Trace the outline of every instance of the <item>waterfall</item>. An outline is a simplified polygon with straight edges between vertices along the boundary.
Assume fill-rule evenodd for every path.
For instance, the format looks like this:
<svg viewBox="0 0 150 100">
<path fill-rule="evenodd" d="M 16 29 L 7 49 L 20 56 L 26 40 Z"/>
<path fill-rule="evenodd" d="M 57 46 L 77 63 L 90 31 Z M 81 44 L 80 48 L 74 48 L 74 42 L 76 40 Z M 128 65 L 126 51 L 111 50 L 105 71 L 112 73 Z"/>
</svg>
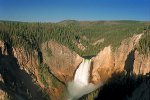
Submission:
<svg viewBox="0 0 150 100">
<path fill-rule="evenodd" d="M 84 95 L 93 91 L 99 87 L 99 85 L 95 85 L 91 83 L 89 83 L 91 64 L 91 60 L 85 59 L 83 59 L 82 63 L 81 63 L 75 73 L 74 80 L 68 83 L 68 89 L 69 95 L 68 99 L 71 100 L 77 99 Z"/>
<path fill-rule="evenodd" d="M 77 69 L 75 73 L 74 82 L 78 82 L 85 86 L 86 85 L 88 85 L 89 81 L 90 72 L 91 60 L 83 59 L 83 61 L 80 65 L 78 69 Z"/>
</svg>

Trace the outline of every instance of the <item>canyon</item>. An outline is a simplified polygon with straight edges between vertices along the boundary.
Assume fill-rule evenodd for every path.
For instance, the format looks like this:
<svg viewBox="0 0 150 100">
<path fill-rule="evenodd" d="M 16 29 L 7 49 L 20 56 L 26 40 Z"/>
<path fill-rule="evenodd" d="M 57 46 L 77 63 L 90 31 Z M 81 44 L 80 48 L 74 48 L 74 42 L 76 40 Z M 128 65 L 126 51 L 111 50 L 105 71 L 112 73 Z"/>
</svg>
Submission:
<svg viewBox="0 0 150 100">
<path fill-rule="evenodd" d="M 38 51 L 34 50 L 31 55 L 25 51 L 24 48 L 12 47 L 11 44 L 0 41 L 0 88 L 1 86 L 0 93 L 0 99 L 4 100 L 10 98 L 17 100 L 24 100 L 28 99 L 35 100 L 43 100 L 49 98 L 53 100 L 66 100 L 68 97 L 68 93 L 67 86 L 68 88 L 68 83 L 72 81 L 76 78 L 77 78 L 76 73 L 78 69 L 84 58 L 77 54 L 76 52 L 72 51 L 65 46 L 55 41 L 50 40 L 42 44 L 41 49 Z M 90 78 L 85 80 L 89 80 L 89 84 L 97 85 L 101 84 L 105 84 L 115 73 L 119 73 L 123 72 L 128 75 L 149 75 L 150 69 L 150 55 L 146 56 L 142 54 L 141 55 L 137 49 L 137 46 L 142 34 L 138 34 L 128 38 L 122 41 L 119 47 L 115 49 L 110 45 L 106 47 L 102 50 L 95 56 L 91 57 L 90 64 L 91 69 L 90 71 L 86 69 L 89 74 Z M 44 77 L 47 80 L 40 80 Z M 83 83 L 88 84 L 84 81 Z M 76 79 L 75 80 L 79 80 L 81 79 Z M 42 69 L 42 74 L 41 72 Z"/>
</svg>

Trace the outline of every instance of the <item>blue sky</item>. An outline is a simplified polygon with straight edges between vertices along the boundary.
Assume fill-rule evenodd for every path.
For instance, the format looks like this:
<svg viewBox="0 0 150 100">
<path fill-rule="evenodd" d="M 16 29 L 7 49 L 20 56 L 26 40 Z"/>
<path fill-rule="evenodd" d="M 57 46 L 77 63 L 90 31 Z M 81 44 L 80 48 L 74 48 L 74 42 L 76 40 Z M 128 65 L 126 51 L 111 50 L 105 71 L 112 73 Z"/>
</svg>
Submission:
<svg viewBox="0 0 150 100">
<path fill-rule="evenodd" d="M 7 20 L 22 21 L 37 22 L 35 21 L 46 22 L 56 22 L 68 19 L 79 20 L 139 20 L 150 21 L 150 0 L 0 0 L 0 20 Z"/>
</svg>

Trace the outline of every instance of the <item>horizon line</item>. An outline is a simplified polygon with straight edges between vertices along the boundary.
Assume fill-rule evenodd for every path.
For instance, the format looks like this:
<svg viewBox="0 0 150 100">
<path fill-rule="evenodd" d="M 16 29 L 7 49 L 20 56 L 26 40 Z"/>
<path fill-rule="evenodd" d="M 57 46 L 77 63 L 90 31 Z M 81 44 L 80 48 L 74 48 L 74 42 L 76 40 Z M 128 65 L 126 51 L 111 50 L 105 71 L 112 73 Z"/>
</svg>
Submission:
<svg viewBox="0 0 150 100">
<path fill-rule="evenodd" d="M 15 20 L 9 20 L 5 19 L 7 20 L 3 19 L 0 19 L 0 21 L 4 21 L 17 22 L 21 22 L 34 23 L 59 23 L 65 21 L 72 21 L 85 22 L 92 22 L 105 21 L 133 21 L 146 22 L 150 22 L 150 20 L 143 20 L 129 19 L 120 19 L 116 20 L 118 19 L 106 20 L 80 20 L 72 19 L 68 19 L 56 21 L 29 21 Z"/>
</svg>

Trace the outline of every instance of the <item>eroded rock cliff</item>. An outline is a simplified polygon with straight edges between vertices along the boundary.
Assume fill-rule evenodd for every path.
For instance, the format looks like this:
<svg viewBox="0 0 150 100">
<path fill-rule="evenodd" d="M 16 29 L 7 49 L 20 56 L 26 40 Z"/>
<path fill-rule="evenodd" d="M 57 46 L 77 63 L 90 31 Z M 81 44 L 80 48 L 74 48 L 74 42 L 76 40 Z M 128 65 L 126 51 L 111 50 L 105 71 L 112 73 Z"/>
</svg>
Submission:
<svg viewBox="0 0 150 100">
<path fill-rule="evenodd" d="M 42 51 L 44 60 L 42 61 L 48 65 L 50 69 L 57 78 L 65 83 L 69 82 L 67 81 L 73 80 L 74 75 L 75 71 L 79 65 L 81 63 L 83 58 L 79 56 L 79 55 L 72 51 L 71 51 L 66 47 L 57 43 L 58 42 L 51 41 L 49 41 L 47 42 L 42 45 Z"/>
<path fill-rule="evenodd" d="M 133 73 L 137 75 L 140 74 L 146 75 L 145 74 L 150 72 L 150 56 L 145 56 L 139 53 L 136 49 L 137 46 L 141 36 L 143 35 L 141 34 L 137 35 L 135 35 L 132 37 L 122 41 L 121 46 L 120 44 L 119 48 L 114 51 L 113 52 L 111 46 L 106 47 L 101 51 L 99 52 L 97 56 L 92 58 L 93 64 L 92 69 L 93 67 L 92 73 L 92 77 L 91 82 L 97 83 L 102 82 L 104 82 L 111 77 L 112 74 L 115 73 L 119 72 L 124 71 L 128 74 Z"/>
<path fill-rule="evenodd" d="M 10 44 L 5 45 L 7 43 L 0 41 L 0 74 L 2 77 L 0 81 L 1 96 L 3 100 L 4 97 L 8 97 L 11 99 L 19 100 L 21 99 L 19 98 L 24 99 L 43 100 L 49 98 L 59 100 L 63 99 L 65 100 L 66 96 L 66 89 L 65 85 L 58 80 L 56 80 L 60 78 L 58 76 L 58 78 L 49 71 L 48 66 L 42 62 L 42 63 L 38 60 L 41 60 L 39 55 L 39 51 L 33 51 L 32 54 L 31 54 L 26 51 L 21 46 L 20 48 L 16 47 L 10 47 L 12 46 L 6 47 Z"/>
<path fill-rule="evenodd" d="M 14 99 L 19 100 L 19 98 L 25 99 L 29 99 L 40 100 L 45 99 L 45 94 L 53 100 L 63 100 L 67 99 L 67 91 L 66 86 L 69 81 L 73 80 L 74 76 L 76 70 L 80 64 L 82 62 L 83 58 L 73 51 L 70 50 L 66 47 L 54 41 L 47 41 L 41 45 L 41 49 L 32 51 L 32 54 L 29 54 L 24 48 L 20 47 L 13 47 L 7 43 L 0 41 L 0 86 L 1 88 L 0 93 L 0 97 L 3 99 L 9 96 Z M 138 75 L 140 74 L 144 75 L 150 72 L 150 56 L 145 56 L 139 53 L 136 48 L 139 40 L 142 34 L 139 34 L 122 41 L 121 45 L 114 51 L 111 46 L 106 47 L 101 51 L 94 57 L 92 59 L 92 66 L 91 77 L 90 82 L 97 84 L 101 82 L 103 83 L 107 81 L 108 79 L 112 77 L 112 74 L 123 71 L 127 74 L 134 74 Z"/>
</svg>

